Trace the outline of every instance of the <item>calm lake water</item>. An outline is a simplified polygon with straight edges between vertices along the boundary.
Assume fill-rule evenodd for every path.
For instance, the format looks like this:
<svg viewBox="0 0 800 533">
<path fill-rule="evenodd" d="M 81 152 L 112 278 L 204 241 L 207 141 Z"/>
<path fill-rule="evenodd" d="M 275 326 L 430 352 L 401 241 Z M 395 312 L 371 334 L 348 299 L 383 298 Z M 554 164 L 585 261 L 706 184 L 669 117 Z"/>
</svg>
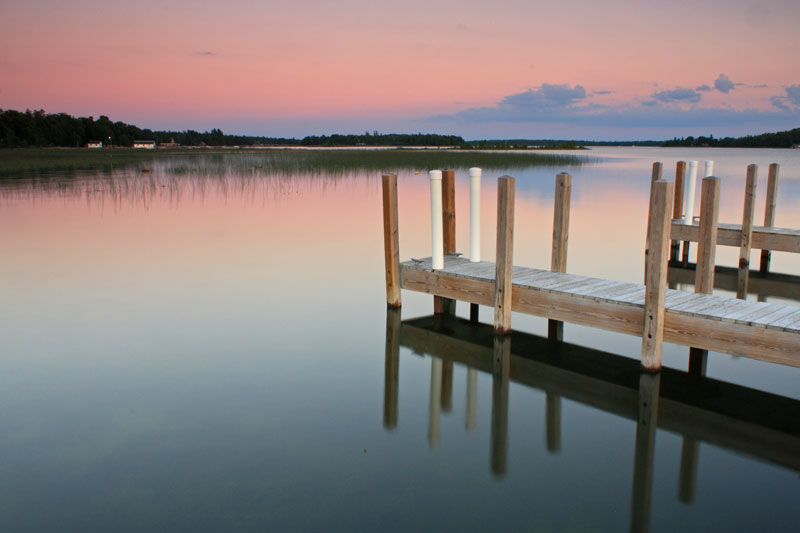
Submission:
<svg viewBox="0 0 800 533">
<path fill-rule="evenodd" d="M 651 530 L 794 531 L 800 487 L 800 370 L 711 352 L 707 380 L 689 380 L 687 348 L 665 344 L 658 427 L 651 436 L 637 426 L 639 338 L 565 324 L 565 341 L 573 346 L 568 358 L 551 355 L 533 336 L 546 334 L 546 320 L 513 314 L 511 339 L 511 381 L 499 382 L 491 372 L 492 339 L 479 331 L 472 345 L 459 336 L 418 335 L 432 309 L 431 297 L 404 291 L 402 316 L 386 315 L 379 173 L 360 171 L 273 173 L 232 157 L 156 162 L 147 174 L 137 167 L 0 182 L 0 277 L 3 289 L 0 307 L 0 531 L 285 530 L 457 530 L 618 531 L 649 526 Z M 641 281 L 651 163 L 661 160 L 670 179 L 680 159 L 716 160 L 715 174 L 722 178 L 720 221 L 741 222 L 746 164 L 760 164 L 756 220 L 763 220 L 767 164 L 782 164 L 776 226 L 800 228 L 800 150 L 607 148 L 587 152 L 584 165 L 484 171 L 482 195 L 483 258 L 494 257 L 496 177 L 507 173 L 517 178 L 515 263 L 549 269 L 554 175 L 561 170 L 574 174 L 568 272 L 625 281 Z M 427 168 L 399 171 L 400 259 L 430 256 Z M 458 250 L 468 252 L 467 161 L 456 173 Z M 774 253 L 772 270 L 800 276 L 800 256 Z M 719 248 L 718 265 L 737 265 L 738 249 Z M 655 451 L 650 472 L 639 459 L 647 446 Z M 712 417 L 704 407 L 724 399 Z M 491 322 L 491 309 L 481 308 L 482 322 Z M 464 341 L 445 356 L 449 340 Z M 458 304 L 458 316 L 468 316 L 467 304 Z M 771 296 L 767 301 L 799 302 Z"/>
</svg>

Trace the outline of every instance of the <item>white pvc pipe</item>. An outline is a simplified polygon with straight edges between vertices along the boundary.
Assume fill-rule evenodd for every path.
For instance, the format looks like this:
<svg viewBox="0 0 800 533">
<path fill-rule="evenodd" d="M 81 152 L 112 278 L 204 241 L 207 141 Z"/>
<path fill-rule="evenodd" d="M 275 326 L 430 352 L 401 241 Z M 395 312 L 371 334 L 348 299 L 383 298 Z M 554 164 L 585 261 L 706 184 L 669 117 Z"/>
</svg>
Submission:
<svg viewBox="0 0 800 533">
<path fill-rule="evenodd" d="M 688 185 L 686 189 L 686 211 L 684 217 L 684 223 L 688 224 L 692 224 L 693 220 L 694 206 L 696 191 L 698 161 L 692 159 L 689 163 L 689 174 Z"/>
<path fill-rule="evenodd" d="M 432 269 L 443 269 L 444 265 L 443 254 L 443 225 L 442 202 L 442 172 L 439 170 L 433 170 L 429 172 L 431 189 L 431 220 L 432 242 Z"/>
<path fill-rule="evenodd" d="M 712 160 L 706 160 L 705 163 L 705 173 L 704 177 L 714 176 L 713 175 L 714 161 Z"/>
<path fill-rule="evenodd" d="M 471 262 L 480 262 L 480 218 L 481 200 L 480 196 L 481 178 L 481 168 L 474 167 L 469 169 L 470 185 L 470 245 L 469 249 Z"/>
</svg>

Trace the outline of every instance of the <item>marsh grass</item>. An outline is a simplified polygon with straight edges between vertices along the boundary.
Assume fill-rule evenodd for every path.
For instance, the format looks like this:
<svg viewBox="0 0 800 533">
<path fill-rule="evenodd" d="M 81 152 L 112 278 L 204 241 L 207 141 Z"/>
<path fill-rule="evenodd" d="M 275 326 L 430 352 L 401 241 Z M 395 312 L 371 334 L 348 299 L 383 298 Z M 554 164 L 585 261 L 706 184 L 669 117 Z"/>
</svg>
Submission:
<svg viewBox="0 0 800 533">
<path fill-rule="evenodd" d="M 549 167 L 575 167 L 592 160 L 583 155 L 500 151 L 418 150 L 388 149 L 384 150 L 289 149 L 195 150 L 158 150 L 154 151 L 123 149 L 14 149 L 0 150 L 0 178 L 44 177 L 55 174 L 63 175 L 81 171 L 98 171 L 104 173 L 125 169 L 150 169 L 154 164 L 163 165 L 167 172 L 178 174 L 239 172 L 256 170 L 261 173 L 290 174 L 298 172 L 333 175 L 349 172 L 390 172 L 444 168 L 464 169 L 475 166 L 488 170 L 511 170 L 542 166 Z"/>
</svg>

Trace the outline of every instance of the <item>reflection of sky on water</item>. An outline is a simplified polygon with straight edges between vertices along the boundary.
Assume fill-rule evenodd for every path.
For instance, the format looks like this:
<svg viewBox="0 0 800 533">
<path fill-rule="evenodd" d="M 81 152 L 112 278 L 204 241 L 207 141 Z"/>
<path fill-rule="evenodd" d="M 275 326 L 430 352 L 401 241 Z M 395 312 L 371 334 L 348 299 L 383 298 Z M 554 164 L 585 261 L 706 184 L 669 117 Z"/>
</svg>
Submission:
<svg viewBox="0 0 800 533">
<path fill-rule="evenodd" d="M 570 401 L 562 402 L 562 452 L 552 457 L 544 445 L 545 394 L 510 384 L 508 475 L 499 483 L 487 473 L 492 377 L 478 375 L 477 427 L 468 439 L 463 426 L 467 375 L 462 366 L 455 366 L 453 412 L 441 416 L 439 452 L 429 452 L 427 442 L 431 362 L 401 349 L 398 429 L 388 434 L 381 428 L 385 337 L 383 262 L 379 179 L 364 174 L 275 176 L 210 171 L 209 176 L 166 172 L 156 166 L 147 174 L 136 170 L 2 187 L 0 200 L 3 295 L 0 320 L 4 349 L 0 355 L 0 467 L 6 474 L 0 482 L 0 522 L 9 528 L 53 529 L 64 524 L 164 529 L 171 519 L 185 528 L 385 528 L 388 515 L 395 527 L 624 528 L 628 525 L 634 429 L 630 422 Z M 574 173 L 569 272 L 640 282 L 651 158 L 620 150 L 625 159 L 565 170 Z M 780 529 L 786 495 L 796 491 L 796 474 L 709 446 L 701 446 L 699 498 L 689 507 L 675 501 L 680 438 L 658 431 L 652 524 L 690 524 L 713 515 L 722 529 L 758 515 Z M 509 172 L 518 178 L 515 262 L 540 267 L 549 264 L 554 168 Z M 403 258 L 429 255 L 428 177 L 408 171 L 400 174 L 400 251 Z M 709 375 L 795 398 L 800 374 L 794 369 L 712 353 Z M 636 358 L 640 339 L 566 325 L 566 340 Z M 800 228 L 794 154 L 786 153 L 777 212 L 779 224 Z M 740 219 L 744 166 L 757 151 L 747 151 L 730 164 L 734 177 L 723 183 L 722 221 Z M 482 192 L 483 256 L 494 255 L 495 172 L 486 172 Z M 457 174 L 458 249 L 467 244 L 467 173 Z M 403 318 L 431 313 L 430 297 L 404 292 Z M 544 320 L 514 315 L 514 329 L 543 333 Z M 666 346 L 665 365 L 686 368 L 685 348 Z M 800 273 L 796 258 L 775 253 L 774 270 Z M 766 152 L 760 173 L 762 184 L 772 154 Z M 660 156 L 668 176 L 675 159 Z M 736 263 L 720 249 L 720 264 Z M 763 217 L 763 197 L 758 198 L 756 217 Z M 729 168 L 717 155 L 717 169 Z"/>
</svg>

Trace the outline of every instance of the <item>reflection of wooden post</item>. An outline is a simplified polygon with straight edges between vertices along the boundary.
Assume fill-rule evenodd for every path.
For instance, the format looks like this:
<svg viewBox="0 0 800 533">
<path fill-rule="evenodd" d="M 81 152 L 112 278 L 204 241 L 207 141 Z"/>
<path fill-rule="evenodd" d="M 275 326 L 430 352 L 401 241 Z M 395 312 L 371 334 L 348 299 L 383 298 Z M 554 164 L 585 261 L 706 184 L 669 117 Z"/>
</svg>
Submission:
<svg viewBox="0 0 800 533">
<path fill-rule="evenodd" d="M 386 326 L 385 367 L 384 398 L 384 406 L 383 423 L 385 428 L 390 429 L 397 427 L 398 413 L 398 393 L 399 371 L 399 342 L 401 323 L 401 309 L 387 309 Z"/>
<path fill-rule="evenodd" d="M 442 411 L 447 413 L 452 411 L 452 398 L 453 376 L 453 361 L 442 361 L 442 378 L 440 402 Z"/>
<path fill-rule="evenodd" d="M 477 370 L 473 368 L 468 368 L 467 373 L 467 388 L 466 411 L 466 417 L 465 426 L 468 431 L 474 431 L 477 426 Z"/>
<path fill-rule="evenodd" d="M 669 242 L 671 202 L 673 189 L 673 183 L 659 180 L 653 183 L 648 222 L 646 257 L 646 281 L 644 314 L 644 325 L 642 345 L 642 366 L 649 370 L 660 370 L 663 337 L 665 292 L 667 277 Z"/>
<path fill-rule="evenodd" d="M 499 334 L 505 334 L 510 333 L 512 288 L 513 242 L 514 210 L 515 182 L 513 177 L 505 176 L 498 179 L 497 208 L 496 270 L 495 310 L 494 315 L 494 331 Z"/>
<path fill-rule="evenodd" d="M 764 226 L 769 227 L 774 226 L 775 220 L 775 214 L 777 199 L 777 193 L 778 179 L 780 166 L 774 163 L 769 166 L 765 211 L 765 217 Z M 771 254 L 771 250 L 762 249 L 761 253 L 760 270 L 761 273 L 768 273 L 770 268 Z"/>
<path fill-rule="evenodd" d="M 386 282 L 387 302 L 388 307 L 401 307 L 401 292 L 399 256 L 398 221 L 397 194 L 397 179 L 395 174 L 382 176 L 384 237 Z"/>
<path fill-rule="evenodd" d="M 685 169 L 686 165 L 685 161 L 679 161 L 676 165 L 676 170 L 674 190 L 673 211 L 672 219 L 682 219 L 683 215 L 684 182 L 685 180 Z M 678 262 L 680 255 L 680 240 L 672 240 L 671 248 L 670 261 Z"/>
<path fill-rule="evenodd" d="M 554 204 L 554 217 L 551 256 L 551 272 L 566 272 L 568 244 L 571 186 L 571 174 L 561 173 L 556 176 Z M 563 341 L 563 321 L 548 320 L 548 339 L 556 341 Z"/>
<path fill-rule="evenodd" d="M 494 475 L 502 477 L 506 474 L 508 429 L 508 403 L 510 368 L 510 337 L 496 335 L 494 339 L 493 369 L 492 405 L 491 428 L 491 443 L 490 447 L 491 461 L 491 470 Z"/>
<path fill-rule="evenodd" d="M 456 252 L 456 222 L 454 176 L 454 170 L 444 170 L 442 173 L 442 208 L 443 230 L 443 247 L 444 255 L 447 256 L 451 253 Z M 438 314 L 455 315 L 456 300 L 438 296 L 434 296 L 434 312 Z"/>
<path fill-rule="evenodd" d="M 548 451 L 554 453 L 559 451 L 561 447 L 561 395 L 548 391 L 546 394 L 546 442 Z"/>
<path fill-rule="evenodd" d="M 432 357 L 429 408 L 429 421 L 428 438 L 430 447 L 434 449 L 438 448 L 440 440 L 440 402 L 441 388 L 442 366 L 442 360 L 437 357 Z"/>
<path fill-rule="evenodd" d="M 699 236 L 697 254 L 697 263 L 694 293 L 712 294 L 714 285 L 715 261 L 715 255 L 717 244 L 720 180 L 715 177 L 707 177 L 702 179 Z M 689 361 L 690 372 L 704 374 L 707 363 L 708 351 L 692 347 L 690 348 Z"/>
<path fill-rule="evenodd" d="M 698 466 L 699 460 L 699 442 L 692 437 L 685 436 L 683 439 L 679 475 L 679 485 L 678 496 L 679 500 L 685 503 L 690 503 L 694 502 Z"/>
<path fill-rule="evenodd" d="M 742 231 L 741 236 L 739 265 L 737 287 L 737 298 L 742 299 L 746 299 L 749 277 L 749 263 L 752 240 L 752 234 L 754 219 L 754 210 L 756 190 L 757 170 L 757 165 L 752 164 L 747 166 L 747 173 L 743 214 Z"/>
<path fill-rule="evenodd" d="M 639 383 L 639 395 L 638 418 L 636 432 L 631 517 L 631 524 L 630 531 L 635 532 L 647 532 L 649 528 L 655 443 L 655 433 L 657 422 L 660 382 L 660 374 L 641 373 Z"/>
</svg>

